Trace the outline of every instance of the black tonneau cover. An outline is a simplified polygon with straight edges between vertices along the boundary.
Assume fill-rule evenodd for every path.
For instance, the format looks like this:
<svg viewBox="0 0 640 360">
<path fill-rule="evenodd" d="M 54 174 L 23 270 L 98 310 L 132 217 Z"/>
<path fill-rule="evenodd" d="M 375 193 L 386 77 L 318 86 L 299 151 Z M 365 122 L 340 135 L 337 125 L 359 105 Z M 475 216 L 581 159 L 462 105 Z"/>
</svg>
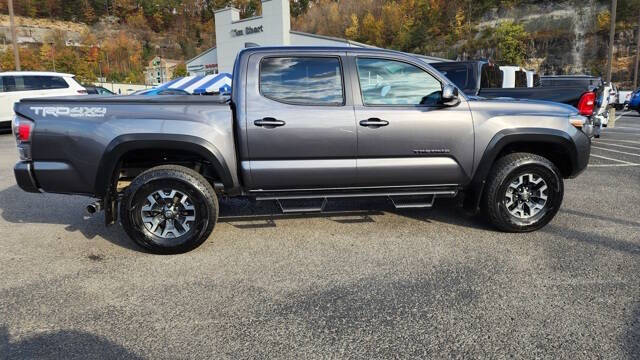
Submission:
<svg viewBox="0 0 640 360">
<path fill-rule="evenodd" d="M 155 104 L 222 104 L 228 103 L 230 98 L 227 96 L 209 96 L 187 95 L 160 95 L 156 96 L 138 95 L 114 95 L 110 96 L 98 95 L 78 95 L 76 96 L 44 97 L 38 98 L 29 98 L 19 100 L 23 103 L 56 104 L 64 103 L 113 104 L 128 104 L 132 103 Z"/>
</svg>

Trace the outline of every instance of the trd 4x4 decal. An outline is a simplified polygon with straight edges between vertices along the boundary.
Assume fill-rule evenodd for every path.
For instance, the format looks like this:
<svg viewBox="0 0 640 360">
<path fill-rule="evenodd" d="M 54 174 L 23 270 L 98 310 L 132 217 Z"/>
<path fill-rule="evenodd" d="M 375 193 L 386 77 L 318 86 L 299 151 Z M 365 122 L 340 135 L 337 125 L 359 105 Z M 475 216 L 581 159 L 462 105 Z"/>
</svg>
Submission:
<svg viewBox="0 0 640 360">
<path fill-rule="evenodd" d="M 105 117 L 107 110 L 105 107 L 30 107 L 31 110 L 35 112 L 36 115 L 41 115 L 42 117 L 51 116 L 57 117 L 61 116 L 78 117 Z"/>
</svg>

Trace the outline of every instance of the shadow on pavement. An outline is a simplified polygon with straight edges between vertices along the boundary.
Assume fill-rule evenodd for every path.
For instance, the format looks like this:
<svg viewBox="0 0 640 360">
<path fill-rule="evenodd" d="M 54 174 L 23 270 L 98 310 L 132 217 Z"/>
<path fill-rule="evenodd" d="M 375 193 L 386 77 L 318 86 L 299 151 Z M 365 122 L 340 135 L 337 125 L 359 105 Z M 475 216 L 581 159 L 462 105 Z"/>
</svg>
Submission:
<svg viewBox="0 0 640 360">
<path fill-rule="evenodd" d="M 551 224 L 540 230 L 574 241 L 599 246 L 608 248 L 617 251 L 636 255 L 640 255 L 640 244 L 635 243 L 622 240 L 618 240 L 612 237 L 592 233 L 568 228 Z"/>
<path fill-rule="evenodd" d="M 89 202 L 89 198 L 75 196 L 47 194 L 33 194 L 22 191 L 18 186 L 14 185 L 0 191 L 0 208 L 1 216 L 6 222 L 17 224 L 57 224 L 66 225 L 65 230 L 69 232 L 80 232 L 86 239 L 91 240 L 97 237 L 103 238 L 112 243 L 128 249 L 138 251 L 143 251 L 130 241 L 120 226 L 105 227 L 102 214 L 96 215 L 90 218 L 86 216 L 84 206 Z"/>
<path fill-rule="evenodd" d="M 325 218 L 340 224 L 369 223 L 376 222 L 375 217 L 392 214 L 428 223 L 437 222 L 484 230 L 493 230 L 477 217 L 465 215 L 455 199 L 437 199 L 434 209 L 395 209 L 387 199 L 383 198 L 331 200 L 323 213 L 295 214 L 282 214 L 276 203 L 272 201 L 260 202 L 252 202 L 245 198 L 221 199 L 219 222 L 224 222 L 240 229 L 251 229 L 277 227 L 276 220 L 283 220 L 305 218 Z M 1 216 L 5 221 L 15 224 L 57 224 L 66 225 L 65 230 L 69 232 L 80 232 L 86 239 L 103 238 L 112 243 L 131 250 L 143 252 L 143 250 L 130 241 L 120 226 L 105 227 L 102 214 L 87 217 L 84 208 L 90 200 L 84 197 L 52 194 L 32 194 L 24 192 L 15 185 L 0 191 L 0 208 Z"/>
<path fill-rule="evenodd" d="M 581 217 L 591 218 L 592 219 L 615 223 L 616 224 L 628 226 L 633 226 L 640 227 L 640 222 L 633 221 L 622 219 L 613 218 L 600 215 L 591 214 L 575 210 L 569 209 L 562 209 L 559 211 L 569 214 Z"/>
<path fill-rule="evenodd" d="M 219 222 L 224 222 L 240 229 L 251 229 L 277 227 L 276 220 L 301 219 L 309 219 L 318 218 L 327 219 L 341 224 L 370 223 L 375 222 L 375 217 L 391 214 L 430 223 L 434 221 L 483 230 L 493 230 L 478 217 L 468 216 L 459 208 L 457 200 L 453 199 L 437 199 L 433 209 L 395 209 L 391 203 L 386 198 L 379 198 L 331 199 L 327 205 L 324 212 L 310 213 L 283 214 L 275 201 L 253 202 L 245 198 L 235 198 L 220 200 L 220 213 Z"/>
<path fill-rule="evenodd" d="M 82 331 L 70 330 L 49 332 L 36 335 L 28 338 L 13 342 L 10 341 L 7 327 L 0 327 L 0 358 L 5 359 L 106 359 L 141 359 L 141 357 L 119 345 L 112 342 L 106 338 Z"/>
</svg>

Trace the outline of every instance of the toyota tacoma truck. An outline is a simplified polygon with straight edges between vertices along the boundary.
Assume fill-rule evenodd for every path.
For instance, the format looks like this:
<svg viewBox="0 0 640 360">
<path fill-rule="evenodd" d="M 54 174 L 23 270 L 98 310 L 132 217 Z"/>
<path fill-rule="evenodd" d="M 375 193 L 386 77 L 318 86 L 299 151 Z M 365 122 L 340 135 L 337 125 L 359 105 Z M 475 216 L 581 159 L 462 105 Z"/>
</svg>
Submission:
<svg viewBox="0 0 640 360">
<path fill-rule="evenodd" d="M 24 191 L 85 195 L 94 199 L 87 208 L 91 213 L 104 209 L 107 226 L 119 221 L 133 241 L 153 253 L 182 253 L 198 247 L 211 235 L 218 217 L 218 197 L 242 197 L 279 202 L 283 212 L 319 212 L 333 198 L 368 197 L 388 197 L 397 208 L 429 208 L 437 198 L 463 196 L 461 203 L 470 211 L 482 213 L 499 231 L 526 232 L 542 228 L 558 213 L 563 197 L 563 179 L 575 177 L 587 167 L 591 140 L 574 126 L 585 121 L 573 106 L 540 101 L 470 98 L 431 66 L 409 55 L 386 50 L 319 47 L 268 47 L 245 49 L 238 54 L 234 67 L 232 95 L 226 98 L 182 96 L 146 97 L 142 96 L 84 97 L 24 99 L 15 105 L 16 116 L 13 125 L 20 158 L 14 169 L 17 182 Z"/>
</svg>

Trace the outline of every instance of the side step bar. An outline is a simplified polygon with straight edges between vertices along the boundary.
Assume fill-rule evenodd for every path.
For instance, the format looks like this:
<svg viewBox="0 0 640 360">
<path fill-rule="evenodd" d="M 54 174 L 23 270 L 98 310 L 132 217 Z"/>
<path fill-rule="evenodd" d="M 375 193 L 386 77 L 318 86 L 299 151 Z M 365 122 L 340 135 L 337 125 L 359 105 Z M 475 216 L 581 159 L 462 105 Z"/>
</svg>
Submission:
<svg viewBox="0 0 640 360">
<path fill-rule="evenodd" d="M 302 191 L 261 193 L 254 199 L 261 201 L 275 200 L 284 214 L 285 213 L 322 212 L 331 198 L 352 198 L 375 197 L 388 197 L 396 209 L 419 208 L 431 208 L 437 197 L 442 198 L 451 198 L 456 196 L 459 191 L 455 188 L 402 188 L 400 189 L 371 189 L 371 191 L 342 191 L 326 192 Z"/>
</svg>

